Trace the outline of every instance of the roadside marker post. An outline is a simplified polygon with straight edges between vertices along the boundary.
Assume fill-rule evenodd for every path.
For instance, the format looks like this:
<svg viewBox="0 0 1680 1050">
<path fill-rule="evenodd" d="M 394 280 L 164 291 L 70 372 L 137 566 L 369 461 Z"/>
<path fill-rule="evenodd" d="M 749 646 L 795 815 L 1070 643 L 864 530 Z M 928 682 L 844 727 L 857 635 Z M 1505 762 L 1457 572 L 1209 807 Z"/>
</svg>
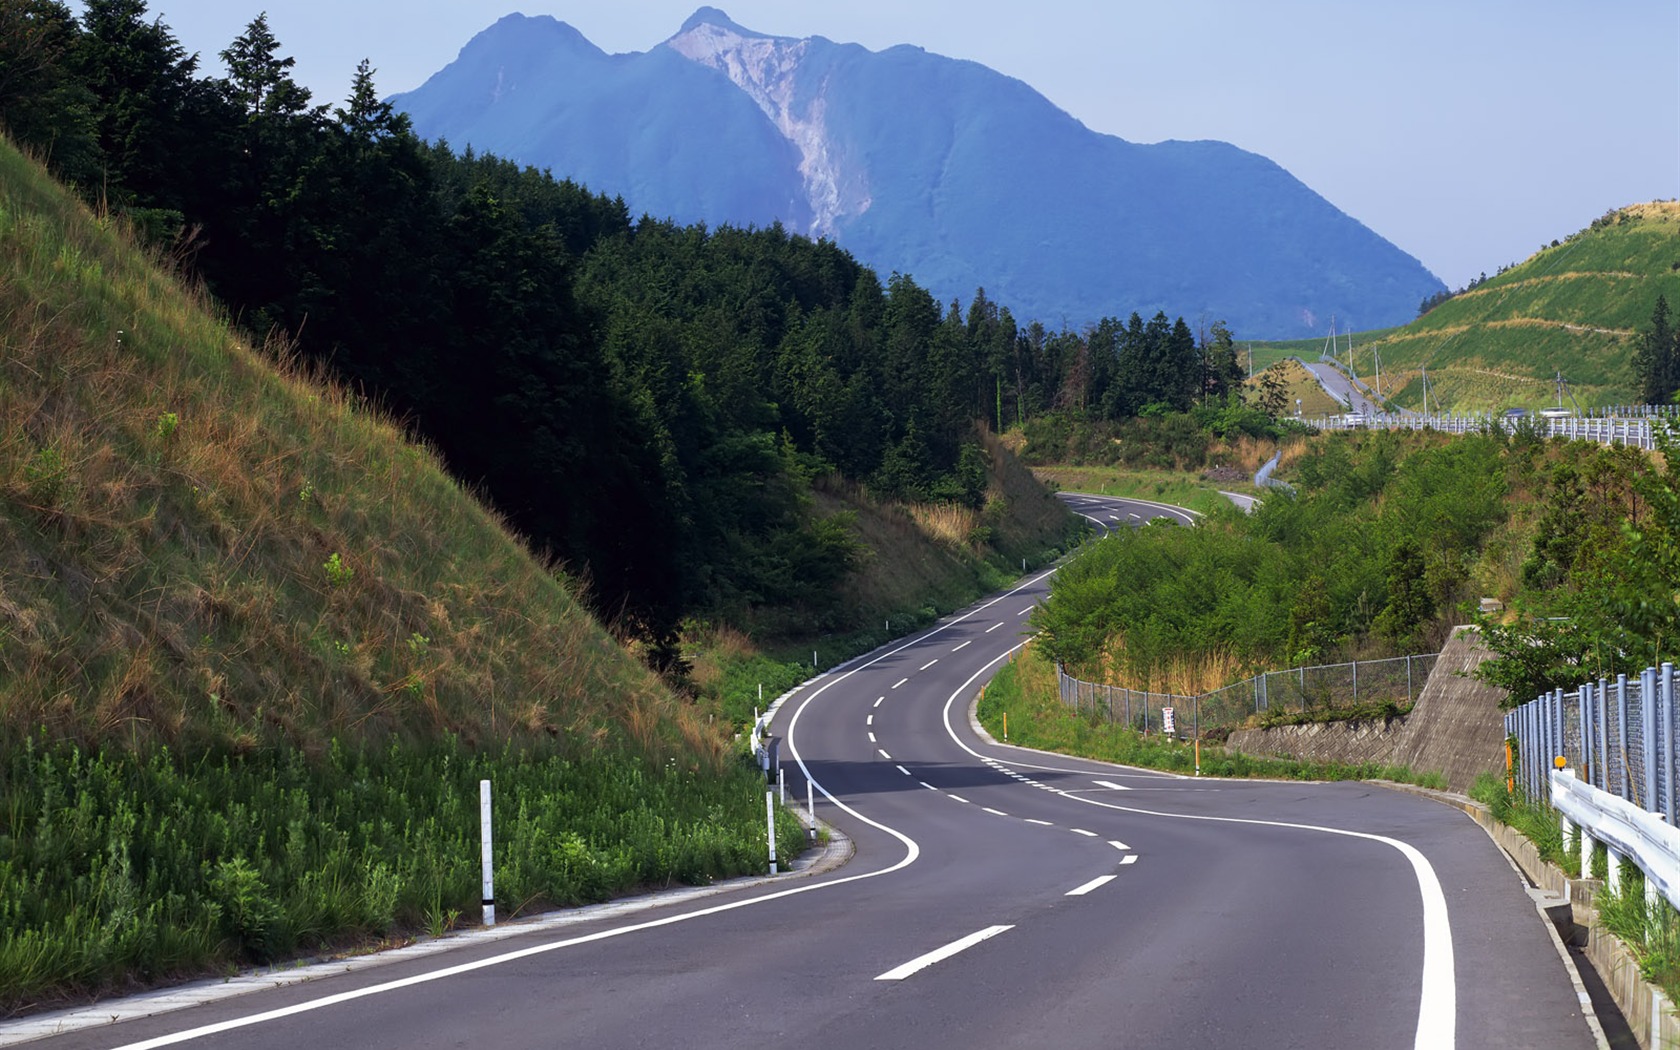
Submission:
<svg viewBox="0 0 1680 1050">
<path fill-rule="evenodd" d="M 767 789 L 765 793 L 768 835 L 769 874 L 774 875 L 778 873 L 774 816 L 775 795 L 773 790 Z"/>
<path fill-rule="evenodd" d="M 808 820 L 809 825 L 808 832 L 809 839 L 814 842 L 816 838 L 817 828 L 814 813 L 814 791 L 813 782 L 807 777 L 807 798 Z"/>
<path fill-rule="evenodd" d="M 777 780 L 779 800 L 782 805 L 786 806 L 785 771 L 784 767 L 778 766 L 777 771 Z"/>
<path fill-rule="evenodd" d="M 485 927 L 493 927 L 496 921 L 493 886 L 492 841 L 491 780 L 485 779 L 480 781 L 482 896 L 482 920 Z"/>
</svg>

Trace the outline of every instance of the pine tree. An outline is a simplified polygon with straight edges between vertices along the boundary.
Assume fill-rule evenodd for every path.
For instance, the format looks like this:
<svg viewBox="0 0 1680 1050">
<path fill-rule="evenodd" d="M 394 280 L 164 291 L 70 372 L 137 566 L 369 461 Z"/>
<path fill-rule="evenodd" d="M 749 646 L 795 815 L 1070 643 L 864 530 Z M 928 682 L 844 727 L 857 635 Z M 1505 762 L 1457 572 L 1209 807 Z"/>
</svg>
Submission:
<svg viewBox="0 0 1680 1050">
<path fill-rule="evenodd" d="M 1669 306 L 1664 295 L 1659 294 L 1651 319 L 1650 327 L 1641 333 L 1639 346 L 1635 356 L 1635 368 L 1644 402 L 1648 404 L 1665 404 L 1672 400 L 1680 386 L 1680 336 L 1672 324 Z"/>
</svg>

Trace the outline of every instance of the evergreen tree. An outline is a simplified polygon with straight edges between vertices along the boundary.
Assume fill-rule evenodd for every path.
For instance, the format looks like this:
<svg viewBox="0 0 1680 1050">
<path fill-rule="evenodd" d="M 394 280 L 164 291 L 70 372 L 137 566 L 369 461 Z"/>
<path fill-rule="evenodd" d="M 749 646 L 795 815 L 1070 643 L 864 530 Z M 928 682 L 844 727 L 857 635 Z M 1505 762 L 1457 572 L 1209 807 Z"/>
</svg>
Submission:
<svg viewBox="0 0 1680 1050">
<path fill-rule="evenodd" d="M 1643 401 L 1647 404 L 1665 404 L 1670 402 L 1680 388 L 1680 335 L 1672 323 L 1669 306 L 1664 295 L 1659 294 L 1653 311 L 1649 328 L 1641 332 L 1634 362 Z"/>
</svg>

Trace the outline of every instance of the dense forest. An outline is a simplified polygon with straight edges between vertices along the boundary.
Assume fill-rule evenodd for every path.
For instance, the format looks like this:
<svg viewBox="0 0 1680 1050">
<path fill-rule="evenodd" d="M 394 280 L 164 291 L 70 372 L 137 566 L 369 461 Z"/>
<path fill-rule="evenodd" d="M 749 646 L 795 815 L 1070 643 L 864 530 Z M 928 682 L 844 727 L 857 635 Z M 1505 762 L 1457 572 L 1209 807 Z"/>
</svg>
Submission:
<svg viewBox="0 0 1680 1050">
<path fill-rule="evenodd" d="M 1229 330 L 1217 323 L 1196 336 L 1182 319 L 1107 319 L 1083 332 L 1051 332 L 977 293 L 967 307 L 939 303 L 907 274 L 881 279 L 832 243 L 770 229 L 703 228 L 631 215 L 622 201 L 495 157 L 421 141 L 378 94 L 365 61 L 343 106 L 315 105 L 261 15 L 220 54 L 226 76 L 208 76 L 142 0 L 89 0 L 79 20 L 58 0 L 20 0 L 0 8 L 0 123 L 107 214 L 119 215 L 180 269 L 202 281 L 235 320 L 276 349 L 326 366 L 437 447 L 458 477 L 479 488 L 520 531 L 585 582 L 598 612 L 667 653 L 683 618 L 775 603 L 821 606 L 857 552 L 843 524 L 808 512 L 811 479 L 836 472 L 887 498 L 979 504 L 985 493 L 978 420 L 1002 429 L 1061 407 L 1083 417 L 1118 418 L 1228 399 L 1240 376 Z"/>
</svg>

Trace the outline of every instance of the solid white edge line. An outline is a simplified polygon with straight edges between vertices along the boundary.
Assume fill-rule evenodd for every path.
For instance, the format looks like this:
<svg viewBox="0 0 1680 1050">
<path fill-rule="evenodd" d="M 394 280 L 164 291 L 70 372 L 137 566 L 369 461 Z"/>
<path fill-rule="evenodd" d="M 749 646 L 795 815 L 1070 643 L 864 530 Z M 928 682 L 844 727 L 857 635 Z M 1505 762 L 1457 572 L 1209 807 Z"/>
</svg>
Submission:
<svg viewBox="0 0 1680 1050">
<path fill-rule="evenodd" d="M 1454 1050 L 1456 1043 L 1456 981 L 1452 934 L 1444 893 L 1435 871 L 1421 851 L 1404 841 L 1372 833 L 1290 822 L 1155 811 L 1123 805 L 1057 790 L 1057 794 L 1074 801 L 1127 813 L 1171 819 L 1211 821 L 1302 830 L 1379 842 L 1400 852 L 1411 865 L 1418 886 L 1423 916 L 1424 950 L 1418 1019 L 1413 1050 Z M 964 697 L 972 679 L 950 695 L 941 713 L 948 736 L 963 750 L 978 760 L 984 757 L 960 739 L 951 723 L 951 709 L 959 697 Z M 988 663 L 982 671 L 1009 656 L 1027 643 L 1023 642 Z"/>
<path fill-rule="evenodd" d="M 807 780 L 839 810 L 903 843 L 907 854 L 894 864 L 876 870 L 793 887 L 693 911 L 524 948 L 453 966 L 199 1027 L 176 1032 L 113 1048 L 117 1050 L 152 1050 L 316 1010 L 346 1002 L 483 969 L 569 947 L 612 938 L 893 873 L 911 865 L 920 857 L 920 846 L 906 834 L 866 816 L 833 795 L 813 777 L 798 751 L 794 732 L 799 720 L 811 702 L 838 682 L 911 646 L 921 639 L 948 628 L 1047 578 L 1055 570 L 1047 570 L 958 618 L 898 647 L 831 677 L 832 671 L 818 677 L 829 679 L 802 699 L 791 717 L 785 734 L 790 754 Z M 983 668 L 962 685 L 965 690 L 984 672 Z"/>
<path fill-rule="evenodd" d="M 1012 928 L 1012 925 L 994 925 L 963 937 L 942 947 L 911 960 L 876 977 L 877 981 L 894 981 L 901 980 Z"/>
<path fill-rule="evenodd" d="M 1110 874 L 1097 877 L 1086 883 L 1067 892 L 1064 896 L 1080 896 L 1085 895 L 1117 878 L 1115 874 Z"/>
</svg>

